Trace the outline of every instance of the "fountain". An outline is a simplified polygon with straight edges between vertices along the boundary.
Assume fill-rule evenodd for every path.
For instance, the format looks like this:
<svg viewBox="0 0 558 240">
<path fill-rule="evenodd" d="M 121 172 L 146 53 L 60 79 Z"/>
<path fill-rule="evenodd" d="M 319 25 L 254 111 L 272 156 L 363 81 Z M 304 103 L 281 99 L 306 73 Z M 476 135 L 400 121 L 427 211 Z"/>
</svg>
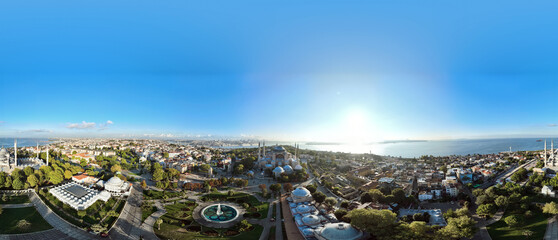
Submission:
<svg viewBox="0 0 558 240">
<path fill-rule="evenodd" d="M 233 221 L 238 217 L 239 213 L 237 209 L 231 205 L 218 203 L 219 204 L 216 204 L 210 205 L 206 207 L 201 211 L 202 215 L 207 221 L 215 223 L 227 223 Z"/>
</svg>

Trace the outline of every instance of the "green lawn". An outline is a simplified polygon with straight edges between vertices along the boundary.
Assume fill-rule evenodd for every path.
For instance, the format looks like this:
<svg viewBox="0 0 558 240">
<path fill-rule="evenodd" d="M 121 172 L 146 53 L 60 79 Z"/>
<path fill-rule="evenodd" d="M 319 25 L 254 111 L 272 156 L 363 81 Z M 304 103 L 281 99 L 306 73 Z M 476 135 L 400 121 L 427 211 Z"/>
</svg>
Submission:
<svg viewBox="0 0 558 240">
<path fill-rule="evenodd" d="M 249 194 L 240 192 L 234 192 L 233 196 L 228 196 L 228 193 L 222 193 L 216 192 L 214 193 L 210 193 L 203 196 L 200 200 L 207 201 L 226 201 L 233 202 L 237 203 L 241 205 L 245 203 L 249 204 L 249 208 L 245 210 L 249 213 L 258 213 L 261 215 L 257 218 L 262 219 L 267 218 L 269 203 L 267 202 L 261 202 L 257 200 L 257 198 Z"/>
<path fill-rule="evenodd" d="M 142 208 L 142 222 L 149 217 L 149 216 L 157 211 L 157 208 L 153 206 L 149 209 L 146 209 L 148 210 Z"/>
<path fill-rule="evenodd" d="M 143 192 L 145 200 L 159 199 L 163 199 L 165 195 L 166 196 L 169 198 L 180 197 L 182 196 L 182 192 L 176 192 L 162 191 L 148 190 L 144 190 Z"/>
<path fill-rule="evenodd" d="M 160 239 L 164 240 L 168 239 L 191 240 L 196 239 L 219 240 L 239 240 L 258 239 L 263 231 L 263 227 L 259 225 L 254 225 L 254 228 L 250 231 L 241 233 L 235 236 L 227 237 L 222 235 L 228 229 L 217 229 L 201 226 L 201 232 L 208 230 L 213 230 L 219 233 L 219 236 L 213 237 L 204 235 L 199 232 L 192 231 L 188 231 L 181 227 L 174 224 L 170 224 L 163 222 L 159 231 L 157 224 L 154 225 L 154 230 L 156 234 Z"/>
<path fill-rule="evenodd" d="M 251 231 L 241 233 L 235 236 L 229 237 L 225 236 L 225 232 L 230 229 L 218 229 L 205 227 L 192 220 L 192 216 L 193 209 L 198 205 L 192 201 L 184 203 L 178 203 L 165 206 L 167 213 L 160 218 L 164 220 L 159 231 L 157 223 L 154 226 L 154 230 L 158 237 L 162 239 L 180 239 L 184 240 L 193 239 L 205 239 L 224 240 L 226 239 L 231 240 L 258 239 L 263 230 L 263 226 L 255 225 Z M 203 232 L 208 230 L 212 230 L 217 232 L 219 236 L 213 237 L 202 234 Z M 186 230 L 190 227 L 198 227 L 202 231 Z"/>
<path fill-rule="evenodd" d="M 0 197 L 0 204 L 18 204 L 29 203 L 30 201 L 29 197 L 27 195 L 23 195 L 15 196 L 6 195 L 6 201 L 2 200 L 3 197 Z"/>
<path fill-rule="evenodd" d="M 487 226 L 489 233 L 493 240 L 524 240 L 527 238 L 522 234 L 524 230 L 529 230 L 533 232 L 533 235 L 529 239 L 543 239 L 546 230 L 548 217 L 539 210 L 535 210 L 537 211 L 533 211 L 533 217 L 526 219 L 525 224 L 521 227 L 510 229 L 504 221 L 505 217 L 509 216 L 511 214 L 506 213 L 501 220 L 491 225 Z"/>
<path fill-rule="evenodd" d="M 0 228 L 0 234 L 14 234 L 27 233 L 41 231 L 51 229 L 52 227 L 36 210 L 34 207 L 26 207 L 24 208 L 9 208 L 3 209 L 3 212 L 0 216 L 1 221 Z M 20 228 L 16 226 L 20 220 L 26 220 L 31 224 L 25 228 Z"/>
</svg>

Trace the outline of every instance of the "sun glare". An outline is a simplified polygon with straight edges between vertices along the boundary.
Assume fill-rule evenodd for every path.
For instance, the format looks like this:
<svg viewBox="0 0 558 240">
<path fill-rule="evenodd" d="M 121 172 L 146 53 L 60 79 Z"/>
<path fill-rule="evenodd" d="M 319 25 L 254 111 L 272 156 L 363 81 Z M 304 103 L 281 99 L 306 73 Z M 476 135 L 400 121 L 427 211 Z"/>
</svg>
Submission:
<svg viewBox="0 0 558 240">
<path fill-rule="evenodd" d="M 342 123 L 342 132 L 340 136 L 344 142 L 351 143 L 365 143 L 370 138 L 369 134 L 370 126 L 369 119 L 366 112 L 361 109 L 350 109 L 346 114 L 344 119 Z"/>
</svg>

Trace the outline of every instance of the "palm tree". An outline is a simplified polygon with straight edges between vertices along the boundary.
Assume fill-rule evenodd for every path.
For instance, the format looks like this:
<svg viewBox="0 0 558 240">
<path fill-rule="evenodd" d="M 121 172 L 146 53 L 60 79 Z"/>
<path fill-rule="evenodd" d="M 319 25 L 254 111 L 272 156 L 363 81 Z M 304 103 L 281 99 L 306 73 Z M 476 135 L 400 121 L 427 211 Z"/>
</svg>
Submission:
<svg viewBox="0 0 558 240">
<path fill-rule="evenodd" d="M 163 220 L 160 218 L 159 217 L 156 221 L 156 222 L 158 225 L 158 230 L 160 230 L 160 226 L 162 222 L 163 224 Z"/>
</svg>

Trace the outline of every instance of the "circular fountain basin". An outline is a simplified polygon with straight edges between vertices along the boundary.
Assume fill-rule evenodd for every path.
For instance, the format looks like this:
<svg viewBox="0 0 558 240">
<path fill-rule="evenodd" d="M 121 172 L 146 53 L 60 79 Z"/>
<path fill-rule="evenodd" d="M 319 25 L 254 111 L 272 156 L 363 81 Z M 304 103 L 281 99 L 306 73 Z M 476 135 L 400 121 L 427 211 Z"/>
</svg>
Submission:
<svg viewBox="0 0 558 240">
<path fill-rule="evenodd" d="M 201 214 L 207 221 L 217 223 L 227 223 L 233 221 L 238 217 L 239 213 L 237 209 L 232 206 L 225 204 L 215 204 L 205 207 L 201 212 Z"/>
</svg>

